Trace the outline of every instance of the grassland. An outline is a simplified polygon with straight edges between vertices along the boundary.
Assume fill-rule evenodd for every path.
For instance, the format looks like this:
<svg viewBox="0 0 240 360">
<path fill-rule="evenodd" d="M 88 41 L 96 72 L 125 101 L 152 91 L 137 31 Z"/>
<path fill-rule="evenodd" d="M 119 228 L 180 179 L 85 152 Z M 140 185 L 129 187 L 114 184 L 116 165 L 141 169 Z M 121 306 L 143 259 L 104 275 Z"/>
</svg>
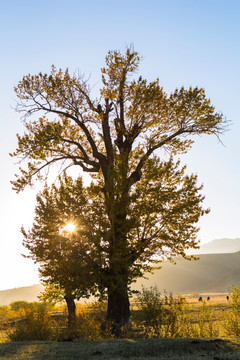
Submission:
<svg viewBox="0 0 240 360">
<path fill-rule="evenodd" d="M 0 308 L 0 359 L 37 360 L 64 359 L 68 360 L 79 359 L 97 359 L 104 360 L 117 359 L 144 360 L 148 359 L 173 360 L 235 360 L 240 359 L 240 337 L 228 336 L 225 331 L 224 324 L 224 318 L 232 306 L 226 298 L 226 294 L 200 294 L 194 293 L 186 296 L 193 319 L 201 313 L 203 305 L 198 300 L 199 294 L 206 300 L 209 295 L 211 300 L 206 302 L 208 309 L 213 315 L 210 320 L 213 327 L 218 329 L 217 336 L 176 338 L 147 338 L 145 333 L 131 331 L 126 334 L 126 338 L 118 340 L 112 339 L 88 340 L 81 340 L 67 341 L 63 338 L 58 341 L 24 341 L 10 342 L 7 335 L 14 325 L 19 319 L 16 312 L 7 307 Z M 132 305 L 133 321 L 141 323 L 143 315 L 142 311 L 134 301 Z M 55 308 L 54 315 L 55 319 L 62 316 L 64 310 L 60 307 L 57 312 Z M 86 306 L 86 313 L 90 308 Z M 81 308 L 81 312 L 83 315 L 83 308 Z M 202 326 L 206 326 L 206 321 Z"/>
</svg>

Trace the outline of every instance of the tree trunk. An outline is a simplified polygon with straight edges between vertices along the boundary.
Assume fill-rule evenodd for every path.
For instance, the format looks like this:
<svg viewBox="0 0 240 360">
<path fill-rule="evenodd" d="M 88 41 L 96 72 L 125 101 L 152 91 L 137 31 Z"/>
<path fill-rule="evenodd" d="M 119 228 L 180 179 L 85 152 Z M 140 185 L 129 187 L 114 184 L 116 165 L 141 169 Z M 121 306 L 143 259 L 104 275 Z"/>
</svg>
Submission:
<svg viewBox="0 0 240 360">
<path fill-rule="evenodd" d="M 130 304 L 129 300 L 127 282 L 118 286 L 114 285 L 108 287 L 108 300 L 107 317 L 107 321 L 110 325 L 113 334 L 117 337 L 121 336 L 123 326 L 129 325 L 130 319 Z"/>
<path fill-rule="evenodd" d="M 105 194 L 106 200 L 106 208 L 112 231 L 111 237 L 109 240 L 109 267 L 107 288 L 108 294 L 107 322 L 111 328 L 113 334 L 118 338 L 122 332 L 122 327 L 128 325 L 130 320 L 130 305 L 128 293 L 129 252 L 128 247 L 127 234 L 130 228 L 129 222 L 127 219 L 127 212 L 129 200 L 127 181 L 127 157 L 124 153 L 118 164 L 120 169 L 119 173 L 115 171 L 115 169 L 109 167 L 108 177 L 105 181 L 107 190 Z"/>
<path fill-rule="evenodd" d="M 67 304 L 68 312 L 68 324 L 69 336 L 71 336 L 73 335 L 76 328 L 76 306 L 74 301 L 74 297 L 72 295 L 68 296 L 67 295 L 64 297 Z"/>
</svg>

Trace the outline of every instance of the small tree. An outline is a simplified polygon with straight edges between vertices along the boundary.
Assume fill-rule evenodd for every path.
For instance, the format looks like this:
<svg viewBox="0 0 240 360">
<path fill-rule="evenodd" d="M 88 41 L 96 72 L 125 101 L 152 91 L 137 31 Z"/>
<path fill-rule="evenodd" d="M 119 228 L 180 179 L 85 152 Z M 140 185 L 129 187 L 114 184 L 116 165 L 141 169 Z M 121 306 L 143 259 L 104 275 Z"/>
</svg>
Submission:
<svg viewBox="0 0 240 360">
<path fill-rule="evenodd" d="M 27 232 L 23 229 L 24 240 L 23 244 L 28 249 L 30 253 L 28 257 L 32 258 L 35 262 L 40 263 L 40 273 L 42 280 L 46 287 L 46 291 L 42 294 L 42 298 L 51 300 L 62 297 L 66 301 L 68 310 L 68 324 L 70 329 L 74 329 L 76 320 L 75 305 L 74 300 L 83 297 L 88 297 L 95 289 L 95 277 L 93 273 L 93 268 L 86 256 L 90 249 L 90 245 L 84 236 L 84 225 L 85 221 L 84 216 L 87 205 L 86 191 L 84 190 L 81 177 L 74 182 L 66 173 L 60 180 L 60 186 L 52 185 L 50 188 L 46 185 L 43 191 L 38 194 L 34 223 L 31 231 Z M 63 228 L 71 220 L 77 228 L 74 232 L 69 232 Z"/>
<path fill-rule="evenodd" d="M 70 76 L 68 69 L 64 72 L 53 67 L 50 74 L 26 75 L 15 89 L 19 102 L 17 110 L 23 113 L 26 118 L 33 115 L 42 114 L 38 120 L 25 121 L 26 132 L 23 136 L 18 135 L 18 148 L 13 155 L 27 160 L 28 164 L 27 168 L 22 168 L 16 180 L 12 182 L 15 190 L 19 191 L 32 182 L 36 176 L 41 178 L 44 170 L 55 164 L 67 167 L 75 166 L 93 175 L 98 182 L 103 213 L 107 219 L 105 232 L 100 234 L 104 245 L 105 265 L 104 285 L 107 289 L 108 299 L 107 317 L 118 329 L 129 321 L 130 316 L 128 287 L 133 278 L 142 274 L 146 269 L 146 264 L 153 263 L 157 256 L 166 255 L 170 258 L 178 254 L 185 256 L 184 250 L 190 247 L 196 247 L 197 220 L 206 212 L 201 206 L 203 198 L 199 193 L 195 175 L 185 176 L 184 170 L 175 165 L 171 156 L 185 152 L 191 147 L 193 135 L 210 134 L 218 135 L 224 130 L 222 114 L 216 113 L 202 88 L 177 89 L 168 96 L 160 85 L 158 80 L 149 83 L 140 76 L 137 78 L 133 76 L 139 65 L 140 57 L 132 48 L 128 48 L 124 56 L 117 51 L 110 51 L 106 57 L 106 66 L 102 70 L 102 86 L 99 99 L 93 100 L 87 83 L 83 77 Z M 160 150 L 170 155 L 170 160 L 164 162 Z"/>
</svg>

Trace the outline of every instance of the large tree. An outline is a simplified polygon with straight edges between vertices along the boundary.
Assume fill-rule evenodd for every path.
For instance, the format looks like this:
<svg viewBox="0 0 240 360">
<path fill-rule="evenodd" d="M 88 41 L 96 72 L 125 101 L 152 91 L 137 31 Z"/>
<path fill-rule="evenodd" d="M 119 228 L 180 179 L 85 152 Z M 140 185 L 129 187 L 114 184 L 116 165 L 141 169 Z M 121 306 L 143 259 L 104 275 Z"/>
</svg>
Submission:
<svg viewBox="0 0 240 360">
<path fill-rule="evenodd" d="M 110 51 L 106 57 L 106 67 L 102 68 L 102 79 L 103 85 L 98 99 L 92 99 L 88 83 L 83 77 L 69 74 L 68 69 L 64 72 L 53 67 L 50 74 L 26 75 L 15 89 L 19 102 L 16 110 L 24 114 L 26 131 L 24 135 L 18 135 L 18 147 L 13 155 L 22 158 L 29 165 L 25 168 L 20 168 L 20 173 L 12 183 L 15 190 L 20 191 L 37 177 L 45 176 L 44 171 L 56 163 L 63 167 L 75 166 L 92 175 L 98 185 L 98 197 L 102 199 L 104 215 L 107 219 L 105 232 L 99 233 L 105 261 L 103 268 L 105 286 L 108 294 L 108 318 L 119 328 L 128 322 L 130 314 L 129 307 L 128 286 L 134 277 L 139 276 L 160 256 L 165 254 L 170 258 L 178 254 L 185 256 L 184 249 L 196 246 L 197 221 L 204 211 L 201 206 L 203 198 L 200 194 L 196 181 L 196 176 L 184 176 L 184 169 L 180 169 L 172 160 L 172 156 L 186 152 L 191 146 L 194 135 L 209 134 L 219 135 L 224 129 L 222 114 L 216 113 L 202 88 L 177 89 L 168 96 L 157 80 L 149 83 L 141 77 L 133 76 L 138 68 L 140 59 L 138 53 L 129 47 L 124 55 L 117 51 Z M 36 119 L 38 112 L 42 117 Z M 164 161 L 168 155 L 170 160 Z"/>
</svg>

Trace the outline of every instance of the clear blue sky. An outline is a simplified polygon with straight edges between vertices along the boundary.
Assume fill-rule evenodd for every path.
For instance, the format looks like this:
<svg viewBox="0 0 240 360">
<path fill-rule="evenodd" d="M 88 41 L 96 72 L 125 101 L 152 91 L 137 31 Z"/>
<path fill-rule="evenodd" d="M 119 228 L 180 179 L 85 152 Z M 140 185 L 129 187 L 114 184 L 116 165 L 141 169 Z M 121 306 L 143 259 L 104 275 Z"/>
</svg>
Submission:
<svg viewBox="0 0 240 360">
<path fill-rule="evenodd" d="M 11 190 L 10 181 L 17 169 L 9 155 L 16 148 L 16 133 L 23 131 L 20 115 L 13 110 L 15 99 L 13 88 L 26 73 L 48 72 L 52 64 L 73 71 L 77 69 L 90 76 L 91 84 L 100 84 L 100 69 L 104 64 L 104 58 L 108 50 L 118 49 L 124 51 L 127 45 L 133 43 L 135 48 L 143 57 L 139 72 L 150 81 L 159 76 L 160 82 L 167 92 L 173 91 L 176 87 L 193 85 L 205 88 L 207 96 L 211 99 L 217 110 L 222 112 L 233 123 L 222 140 L 225 146 L 218 143 L 216 138 L 212 137 L 197 138 L 194 147 L 181 161 L 187 163 L 189 172 L 198 172 L 199 183 L 204 183 L 205 205 L 211 207 L 211 213 L 203 218 L 200 222 L 199 238 L 203 243 L 221 237 L 240 238 L 240 171 L 239 167 L 240 143 L 240 88 L 240 1 L 236 0 L 150 0 L 94 1 L 70 0 L 66 1 L 56 0 L 27 1 L 9 0 L 0 2 L 0 126 L 1 166 L 0 189 L 1 193 L 0 216 L 1 233 L 0 242 L 0 289 L 29 285 L 38 282 L 37 271 L 30 260 L 23 259 L 20 254 L 24 252 L 20 230 L 22 223 L 26 228 L 30 226 L 32 221 L 36 191 L 28 190 L 18 195 Z"/>
</svg>

